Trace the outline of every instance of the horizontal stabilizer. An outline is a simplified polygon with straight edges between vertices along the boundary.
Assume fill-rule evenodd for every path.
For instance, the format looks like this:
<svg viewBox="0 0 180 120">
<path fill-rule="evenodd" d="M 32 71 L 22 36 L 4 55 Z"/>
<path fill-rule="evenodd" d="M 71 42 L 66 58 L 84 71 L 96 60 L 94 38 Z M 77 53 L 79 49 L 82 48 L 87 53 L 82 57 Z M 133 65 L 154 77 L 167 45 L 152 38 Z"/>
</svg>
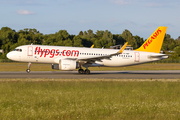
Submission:
<svg viewBox="0 0 180 120">
<path fill-rule="evenodd" d="M 147 58 L 152 59 L 164 59 L 170 57 L 168 55 L 164 54 L 160 55 L 151 55 Z"/>
</svg>

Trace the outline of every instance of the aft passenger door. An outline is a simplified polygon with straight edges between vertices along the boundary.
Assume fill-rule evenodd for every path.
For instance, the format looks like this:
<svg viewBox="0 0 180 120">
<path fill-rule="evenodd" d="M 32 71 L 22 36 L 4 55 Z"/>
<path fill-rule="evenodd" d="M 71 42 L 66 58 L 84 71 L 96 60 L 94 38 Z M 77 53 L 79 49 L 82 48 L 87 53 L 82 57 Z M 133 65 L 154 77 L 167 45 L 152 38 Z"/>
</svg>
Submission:
<svg viewBox="0 0 180 120">
<path fill-rule="evenodd" d="M 135 62 L 139 62 L 140 60 L 140 53 L 139 52 L 135 52 Z"/>
</svg>

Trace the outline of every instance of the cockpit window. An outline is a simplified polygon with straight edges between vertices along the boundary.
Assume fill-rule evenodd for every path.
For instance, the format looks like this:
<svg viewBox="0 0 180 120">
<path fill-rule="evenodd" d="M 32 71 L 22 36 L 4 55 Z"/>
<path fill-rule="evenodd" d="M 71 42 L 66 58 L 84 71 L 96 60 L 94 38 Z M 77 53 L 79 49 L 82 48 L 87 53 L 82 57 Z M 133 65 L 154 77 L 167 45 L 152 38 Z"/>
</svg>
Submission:
<svg viewBox="0 0 180 120">
<path fill-rule="evenodd" d="M 14 49 L 14 51 L 22 52 L 22 49 Z"/>
</svg>

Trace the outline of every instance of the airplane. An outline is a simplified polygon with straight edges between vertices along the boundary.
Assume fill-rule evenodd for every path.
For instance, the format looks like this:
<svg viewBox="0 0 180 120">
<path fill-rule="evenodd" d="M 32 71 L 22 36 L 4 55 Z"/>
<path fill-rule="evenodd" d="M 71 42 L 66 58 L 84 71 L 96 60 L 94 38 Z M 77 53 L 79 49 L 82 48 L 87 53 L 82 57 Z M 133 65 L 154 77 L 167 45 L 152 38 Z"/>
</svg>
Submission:
<svg viewBox="0 0 180 120">
<path fill-rule="evenodd" d="M 165 35 L 167 28 L 168 27 L 163 26 L 159 26 L 154 32 L 138 49 L 134 50 L 125 50 L 126 47 L 128 43 L 126 42 L 121 49 L 117 50 L 118 49 L 106 49 L 96 48 L 90 47 L 92 48 L 76 47 L 55 46 L 41 45 L 24 45 L 17 47 L 12 51 L 7 54 L 7 58 L 14 61 L 24 62 L 28 62 L 28 68 L 26 71 L 28 74 L 30 71 L 31 63 L 50 63 L 52 68 L 52 69 L 61 70 L 73 70 L 80 69 L 77 71 L 81 74 L 90 74 L 90 69 L 89 71 L 88 67 L 102 66 L 111 67 L 118 67 L 134 65 L 150 62 L 156 61 L 168 58 L 168 55 L 164 54 L 161 54 L 160 52 Z M 83 67 L 87 68 L 84 70 L 81 68 Z"/>
</svg>

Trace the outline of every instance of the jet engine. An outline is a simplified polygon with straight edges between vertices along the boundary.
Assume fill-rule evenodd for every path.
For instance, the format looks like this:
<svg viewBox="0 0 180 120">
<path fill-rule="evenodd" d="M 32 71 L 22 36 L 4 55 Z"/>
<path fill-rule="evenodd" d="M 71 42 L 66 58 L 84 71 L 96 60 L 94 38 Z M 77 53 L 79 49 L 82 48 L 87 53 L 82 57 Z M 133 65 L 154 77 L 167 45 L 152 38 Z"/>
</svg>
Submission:
<svg viewBox="0 0 180 120">
<path fill-rule="evenodd" d="M 78 68 L 79 68 L 79 66 L 78 62 L 75 61 L 75 60 L 61 59 L 63 60 L 59 60 L 59 64 L 52 64 L 52 69 L 61 70 L 74 70 Z"/>
</svg>

